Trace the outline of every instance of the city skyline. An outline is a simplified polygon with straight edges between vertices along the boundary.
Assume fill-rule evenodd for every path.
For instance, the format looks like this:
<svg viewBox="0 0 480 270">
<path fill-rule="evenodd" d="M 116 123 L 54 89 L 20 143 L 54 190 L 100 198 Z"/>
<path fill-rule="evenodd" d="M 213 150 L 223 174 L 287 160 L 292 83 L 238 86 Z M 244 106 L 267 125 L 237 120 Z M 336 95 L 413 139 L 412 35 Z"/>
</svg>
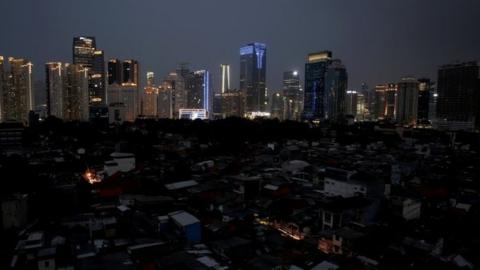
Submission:
<svg viewBox="0 0 480 270">
<path fill-rule="evenodd" d="M 130 5 L 128 1 L 122 1 L 95 3 L 99 8 L 88 12 L 80 12 L 90 5 L 72 5 L 58 1 L 32 1 L 24 0 L 0 4 L 0 9 L 6 11 L 4 20 L 9 21 L 12 15 L 22 10 L 26 14 L 24 24 L 0 24 L 2 39 L 0 50 L 2 55 L 27 58 L 39 67 L 51 61 L 71 62 L 70 44 L 73 36 L 95 36 L 98 47 L 105 51 L 105 58 L 137 59 L 142 66 L 141 73 L 152 70 L 161 77 L 180 62 L 190 62 L 194 68 L 213 70 L 215 89 L 219 87 L 221 75 L 218 66 L 223 63 L 231 65 L 231 88 L 238 88 L 239 82 L 238 45 L 254 42 L 264 42 L 269 49 L 267 81 L 267 87 L 272 90 L 281 90 L 283 72 L 287 70 L 298 70 L 303 77 L 303 66 L 306 54 L 321 50 L 333 50 L 349 69 L 349 88 L 358 89 L 363 81 L 371 86 L 390 81 L 409 75 L 435 78 L 438 66 L 451 62 L 477 60 L 480 40 L 474 28 L 480 21 L 474 12 L 480 4 L 474 1 L 463 1 L 457 4 L 450 1 L 435 1 L 435 12 L 431 11 L 429 1 L 410 1 L 399 3 L 386 3 L 371 0 L 369 5 L 347 1 L 352 8 L 346 9 L 339 3 L 328 3 L 317 1 L 304 1 L 300 3 L 291 1 L 265 1 L 246 15 L 244 24 L 238 24 L 239 14 L 224 15 L 231 10 L 243 11 L 250 3 L 219 3 L 208 1 L 201 4 L 190 1 L 182 1 L 178 3 L 156 3 L 152 1 L 141 1 L 139 5 Z M 177 19 L 166 11 L 173 8 L 183 8 L 188 19 L 176 24 L 177 32 L 170 29 Z M 95 24 L 93 18 L 104 15 L 106 21 L 116 21 L 114 28 L 110 23 Z M 34 80 L 43 80 L 43 73 L 35 68 Z M 127 20 L 121 20 L 122 15 L 136 15 Z M 40 41 L 35 47 L 28 40 L 33 39 Z M 321 10 L 322 14 L 314 16 L 313 10 Z M 201 27 L 195 25 L 201 18 L 204 22 Z M 218 15 L 214 20 L 204 15 Z M 175 35 L 180 30 L 188 35 Z M 336 18 L 334 28 L 332 24 L 332 16 Z M 289 33 L 293 38 L 284 40 Z M 268 16 L 261 16 L 268 9 Z M 76 12 L 69 12 L 73 6 Z M 103 12 L 110 9 L 116 12 Z M 142 75 L 142 86 L 145 79 Z"/>
<path fill-rule="evenodd" d="M 203 0 L 0 0 L 0 171 L 4 184 L 0 190 L 0 269 L 23 270 L 160 270 L 167 269 L 202 270 L 246 269 L 319 270 L 480 270 L 480 258 L 475 250 L 480 240 L 480 34 L 480 0 L 334 0 Z"/>
</svg>

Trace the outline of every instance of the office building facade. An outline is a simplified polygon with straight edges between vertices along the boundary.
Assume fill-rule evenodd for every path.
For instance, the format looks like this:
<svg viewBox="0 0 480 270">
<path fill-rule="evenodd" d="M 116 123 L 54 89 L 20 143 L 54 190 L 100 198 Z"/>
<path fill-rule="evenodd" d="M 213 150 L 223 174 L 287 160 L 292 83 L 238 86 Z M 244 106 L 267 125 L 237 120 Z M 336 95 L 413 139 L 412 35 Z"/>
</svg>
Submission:
<svg viewBox="0 0 480 270">
<path fill-rule="evenodd" d="M 354 90 L 349 90 L 346 92 L 345 107 L 345 114 L 348 115 L 355 117 L 357 116 L 357 112 L 358 96 L 358 92 Z"/>
<path fill-rule="evenodd" d="M 118 59 L 110 59 L 108 63 L 108 85 L 117 84 L 121 84 L 122 82 L 122 61 Z"/>
<path fill-rule="evenodd" d="M 108 64 L 108 71 L 109 69 L 108 79 L 109 83 L 108 88 L 108 94 L 107 96 L 109 107 L 113 104 L 120 106 L 119 104 L 123 104 L 125 108 L 124 118 L 123 121 L 134 121 L 140 112 L 139 89 L 139 62 L 131 59 L 122 61 L 117 59 L 111 59 Z"/>
<path fill-rule="evenodd" d="M 240 48 L 240 90 L 245 92 L 246 102 L 245 108 L 247 112 L 265 112 L 267 108 L 266 70 L 266 45 L 261 43 L 251 43 Z"/>
<path fill-rule="evenodd" d="M 285 98 L 284 113 L 284 119 L 287 120 L 297 120 L 297 121 L 301 119 L 301 115 L 303 111 L 303 96 L 304 96 L 300 81 L 300 76 L 298 71 L 287 71 L 283 73 L 283 97 Z"/>
<path fill-rule="evenodd" d="M 106 93 L 105 70 L 105 64 L 104 53 L 102 50 L 98 50 L 96 46 L 96 41 L 94 37 L 89 37 L 81 36 L 79 37 L 74 37 L 72 50 L 73 56 L 73 64 L 77 64 L 83 66 L 84 68 L 88 68 L 89 74 L 89 88 L 88 92 L 89 98 L 89 104 L 93 106 L 104 105 L 106 104 Z"/>
<path fill-rule="evenodd" d="M 417 121 L 418 101 L 418 94 L 419 84 L 417 78 L 408 77 L 404 77 L 398 84 L 395 112 L 395 116 L 397 123 L 404 125 L 415 125 Z"/>
<path fill-rule="evenodd" d="M 224 93 L 219 93 L 215 95 L 214 99 L 215 103 L 214 108 L 215 106 L 214 117 L 216 118 L 239 117 L 243 117 L 245 114 L 244 105 L 245 107 L 245 99 L 244 92 L 232 89 Z"/>
<path fill-rule="evenodd" d="M 393 83 L 388 83 L 384 84 L 380 84 L 375 87 L 374 117 L 377 120 L 395 120 L 396 108 L 397 90 L 397 84 Z"/>
<path fill-rule="evenodd" d="M 305 68 L 304 106 L 303 117 L 306 120 L 313 121 L 325 119 L 325 98 L 326 76 L 327 68 L 330 63 L 332 55 L 331 51 L 323 51 L 321 52 L 309 54 Z"/>
<path fill-rule="evenodd" d="M 324 107 L 325 111 L 324 115 L 325 119 L 334 120 L 332 121 L 340 120 L 344 116 L 345 110 L 345 97 L 347 89 L 348 81 L 348 75 L 345 67 L 340 60 L 336 59 L 331 62 L 327 68 L 326 79 L 324 102 Z"/>
<path fill-rule="evenodd" d="M 65 70 L 63 63 L 59 62 L 50 62 L 45 65 L 46 77 L 46 81 L 47 113 L 48 116 L 53 116 L 58 118 L 63 119 L 64 103 L 63 97 L 64 91 Z"/>
<path fill-rule="evenodd" d="M 13 121 L 27 123 L 29 112 L 34 109 L 33 80 L 32 76 L 33 68 L 33 64 L 25 59 L 9 57 L 8 59 L 9 69 L 5 69 L 3 59 L 0 63 L 0 66 L 3 79 L 0 85 L 3 85 L 3 90 L 1 94 L 1 117 L 2 121 Z"/>
<path fill-rule="evenodd" d="M 417 80 L 419 84 L 418 93 L 418 99 L 417 122 L 420 124 L 425 124 L 431 122 L 431 101 L 433 98 L 434 85 L 429 78 L 421 78 Z"/>
<path fill-rule="evenodd" d="M 147 72 L 146 79 L 147 77 L 147 84 L 145 88 L 144 87 L 144 92 L 142 96 L 141 109 L 141 114 L 145 117 L 157 117 L 158 113 L 158 106 L 159 90 L 157 86 L 155 84 L 155 77 L 153 72 Z"/>
<path fill-rule="evenodd" d="M 63 113 L 63 119 L 70 121 L 78 120 L 79 121 L 87 121 L 89 118 L 89 97 L 87 89 L 89 89 L 89 70 L 81 65 L 69 64 L 65 64 L 66 72 L 66 79 L 64 88 L 63 99 L 63 104 L 64 108 Z"/>
<path fill-rule="evenodd" d="M 459 63 L 441 66 L 438 72 L 437 89 L 437 106 L 436 125 L 438 128 L 456 130 L 460 129 L 471 130 L 480 128 L 480 104 L 479 67 L 476 61 Z"/>
<path fill-rule="evenodd" d="M 193 83 L 192 88 L 187 90 L 188 92 L 188 109 L 206 109 L 207 113 L 211 112 L 212 108 L 211 109 L 212 92 L 210 86 L 210 73 L 206 70 L 198 70 L 193 73 Z"/>
</svg>

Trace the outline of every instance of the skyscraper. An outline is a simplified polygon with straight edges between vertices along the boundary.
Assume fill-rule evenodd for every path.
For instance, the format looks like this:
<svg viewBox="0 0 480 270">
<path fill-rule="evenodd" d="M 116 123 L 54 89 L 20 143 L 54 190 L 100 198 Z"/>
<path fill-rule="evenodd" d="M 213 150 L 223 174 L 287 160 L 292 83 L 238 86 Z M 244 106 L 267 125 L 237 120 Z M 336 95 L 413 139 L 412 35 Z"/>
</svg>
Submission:
<svg viewBox="0 0 480 270">
<path fill-rule="evenodd" d="M 380 84 L 375 87 L 375 101 L 374 114 L 376 119 L 379 120 L 385 119 L 394 120 L 396 112 L 397 84 L 393 83 L 389 83 L 385 84 Z"/>
<path fill-rule="evenodd" d="M 224 93 L 217 94 L 215 97 L 218 102 L 217 103 L 218 116 L 222 118 L 229 117 L 243 117 L 245 114 L 244 108 L 245 104 L 244 92 L 235 90 L 231 90 Z"/>
<path fill-rule="evenodd" d="M 368 112 L 366 100 L 366 97 L 364 96 L 363 91 L 361 92 L 357 92 L 357 96 L 356 101 L 357 104 L 356 111 L 355 119 L 358 120 L 363 121 L 367 119 L 369 117 Z"/>
<path fill-rule="evenodd" d="M 353 90 L 349 90 L 346 92 L 345 109 L 345 113 L 346 115 L 350 115 L 356 117 L 357 113 L 358 93 L 358 92 Z"/>
<path fill-rule="evenodd" d="M 438 93 L 437 112 L 437 125 L 439 128 L 452 129 L 459 129 L 472 130 L 480 127 L 480 96 L 479 67 L 476 61 L 461 63 L 441 66 L 438 72 L 437 93 Z"/>
<path fill-rule="evenodd" d="M 71 64 L 65 64 L 66 73 L 64 85 L 63 100 L 64 107 L 63 114 L 63 118 L 68 121 L 78 120 L 79 121 L 87 121 L 89 118 L 89 96 L 87 90 L 89 86 L 89 69 L 81 65 Z"/>
<path fill-rule="evenodd" d="M 326 78 L 326 85 L 325 90 L 324 104 L 325 113 L 324 115 L 326 119 L 334 120 L 338 120 L 344 115 L 345 105 L 345 97 L 347 89 L 348 81 L 348 75 L 345 67 L 340 60 L 336 59 L 329 64 L 327 69 Z"/>
<path fill-rule="evenodd" d="M 139 113 L 139 63 L 135 60 L 127 60 L 121 61 L 117 59 L 111 59 L 108 64 L 108 68 L 109 72 L 108 76 L 109 80 L 108 91 L 108 102 L 109 106 L 122 107 L 122 111 L 125 111 L 123 121 L 134 121 Z M 123 104 L 123 106 L 119 105 Z"/>
<path fill-rule="evenodd" d="M 380 84 L 375 86 L 375 100 L 374 105 L 375 103 L 374 111 L 374 115 L 376 120 L 380 120 L 385 118 L 386 110 L 386 90 L 389 86 L 386 84 Z"/>
<path fill-rule="evenodd" d="M 155 86 L 155 76 L 154 72 L 147 72 L 146 76 L 147 78 L 147 86 Z"/>
<path fill-rule="evenodd" d="M 436 86 L 435 88 L 435 83 L 432 83 L 431 86 L 432 87 L 431 90 L 429 104 L 429 116 L 430 124 L 432 124 L 432 125 L 436 122 L 437 118 L 437 112 L 438 94 Z"/>
<path fill-rule="evenodd" d="M 161 118 L 170 118 L 170 119 L 174 117 L 174 93 L 176 84 L 175 84 L 177 73 L 172 71 L 164 80 L 159 88 L 158 107 L 158 117 Z"/>
<path fill-rule="evenodd" d="M 164 80 L 161 87 L 159 95 L 159 111 L 160 117 L 165 118 L 178 118 L 180 109 L 187 109 L 189 104 L 188 105 L 189 98 L 188 91 L 193 88 L 190 84 L 192 83 L 191 72 L 184 66 L 182 66 L 174 72 L 170 72 L 168 76 Z"/>
<path fill-rule="evenodd" d="M 397 123 L 407 125 L 412 125 L 416 124 L 417 119 L 418 101 L 418 92 L 419 84 L 417 78 L 408 77 L 404 77 L 398 84 L 398 88 L 397 93 L 395 114 Z"/>
<path fill-rule="evenodd" d="M 364 103 L 363 101 L 362 118 L 365 119 L 374 119 L 375 117 L 375 92 L 376 92 L 374 88 L 370 89 L 368 85 L 366 83 L 362 83 L 361 86 L 360 93 L 363 97 Z"/>
<path fill-rule="evenodd" d="M 104 52 L 101 50 L 95 50 L 93 57 L 93 65 L 91 71 L 89 71 L 90 76 L 89 83 L 89 93 L 90 104 L 95 105 L 106 105 L 106 96 L 105 65 Z"/>
<path fill-rule="evenodd" d="M 432 98 L 433 92 L 433 84 L 430 79 L 426 78 L 421 78 L 417 81 L 419 82 L 418 103 L 417 119 L 418 123 L 427 123 L 430 119 L 430 103 Z"/>
<path fill-rule="evenodd" d="M 300 120 L 303 107 L 303 91 L 301 87 L 300 81 L 300 77 L 298 71 L 286 71 L 283 75 L 283 95 L 285 98 L 284 114 L 284 118 L 290 120 Z"/>
<path fill-rule="evenodd" d="M 4 63 L 4 57 L 2 56 L 0 56 L 0 123 L 3 122 L 3 99 L 4 87 L 5 83 L 4 82 L 5 78 Z"/>
<path fill-rule="evenodd" d="M 154 74 L 153 72 L 147 72 L 147 85 L 144 89 L 144 91 L 142 101 L 142 115 L 148 117 L 157 117 L 158 111 L 158 92 L 159 90 L 157 86 L 155 85 Z"/>
<path fill-rule="evenodd" d="M 96 42 L 94 37 L 86 37 L 80 36 L 82 37 L 74 37 L 73 42 L 73 60 L 74 64 L 79 64 L 84 66 L 88 68 L 92 68 L 93 64 L 93 56 L 96 49 Z"/>
<path fill-rule="evenodd" d="M 122 85 L 126 86 L 129 85 L 138 86 L 139 82 L 139 68 L 138 61 L 134 60 L 124 60 L 122 64 Z"/>
<path fill-rule="evenodd" d="M 159 90 L 159 117 L 165 118 L 178 118 L 180 109 L 205 109 L 208 114 L 212 114 L 212 105 L 213 95 L 210 83 L 211 80 L 209 71 L 205 70 L 199 70 L 194 72 L 190 71 L 187 63 L 182 63 L 177 69 L 176 71 L 170 73 L 164 80 Z"/>
<path fill-rule="evenodd" d="M 398 85 L 394 83 L 389 83 L 385 86 L 387 86 L 385 90 L 385 111 L 384 118 L 392 120 L 395 119 L 396 111 L 396 103 L 398 92 Z"/>
<path fill-rule="evenodd" d="M 69 121 L 87 121 L 89 116 L 88 75 L 88 69 L 82 65 L 78 65 L 58 62 L 51 62 L 46 64 L 46 78 L 47 100 L 47 114 L 50 116 L 54 116 Z"/>
<path fill-rule="evenodd" d="M 45 68 L 46 70 L 46 86 L 47 94 L 46 92 L 47 100 L 47 116 L 54 116 L 58 118 L 63 118 L 63 114 L 64 106 L 63 101 L 64 87 L 65 71 L 62 62 L 51 62 L 46 64 Z"/>
<path fill-rule="evenodd" d="M 325 79 L 328 66 L 331 60 L 332 54 L 330 51 L 323 51 L 321 52 L 309 54 L 307 62 L 305 66 L 305 77 L 304 100 L 304 105 L 303 118 L 307 120 L 323 120 L 325 117 L 325 106 L 324 101 L 326 83 Z"/>
<path fill-rule="evenodd" d="M 118 59 L 110 59 L 108 63 L 108 83 L 109 85 L 116 84 L 121 84 L 122 82 L 122 76 L 121 71 L 122 73 L 122 62 Z"/>
<path fill-rule="evenodd" d="M 275 118 L 280 120 L 284 120 L 285 115 L 284 115 L 286 99 L 283 94 L 282 92 L 276 92 L 272 94 L 271 101 L 271 111 L 270 109 L 271 114 L 271 118 Z"/>
<path fill-rule="evenodd" d="M 266 88 L 266 45 L 261 43 L 252 43 L 240 48 L 240 90 L 245 92 L 246 96 L 246 112 L 265 112 L 267 107 Z"/>
<path fill-rule="evenodd" d="M 194 80 L 193 89 L 188 91 L 188 107 L 192 109 L 204 109 L 208 111 L 206 112 L 211 112 L 211 107 L 212 93 L 210 87 L 210 76 L 208 70 L 200 70 L 194 72 Z"/>
<path fill-rule="evenodd" d="M 96 42 L 94 37 L 87 37 L 82 36 L 73 38 L 73 64 L 77 64 L 81 65 L 89 70 L 89 101 L 90 105 L 97 105 L 106 104 L 105 77 L 104 56 L 104 52 L 96 48 Z"/>
<path fill-rule="evenodd" d="M 230 65 L 226 64 L 222 64 L 221 67 L 221 75 L 222 73 L 221 80 L 221 93 L 229 92 L 227 91 L 230 90 Z"/>
<path fill-rule="evenodd" d="M 33 110 L 34 106 L 33 86 L 32 75 L 33 64 L 27 60 L 10 57 L 8 59 L 10 70 L 6 72 L 4 71 L 3 89 L 2 96 L 2 106 L 1 104 L 2 112 L 2 121 L 8 121 L 27 122 L 29 112 Z M 0 65 L 3 66 L 3 61 Z"/>
</svg>

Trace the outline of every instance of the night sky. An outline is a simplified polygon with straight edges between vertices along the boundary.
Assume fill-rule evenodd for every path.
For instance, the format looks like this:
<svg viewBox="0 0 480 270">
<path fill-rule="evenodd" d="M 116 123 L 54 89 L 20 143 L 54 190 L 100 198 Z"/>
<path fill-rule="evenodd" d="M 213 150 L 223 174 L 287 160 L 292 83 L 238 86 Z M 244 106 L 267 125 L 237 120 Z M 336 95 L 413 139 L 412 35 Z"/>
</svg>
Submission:
<svg viewBox="0 0 480 270">
<path fill-rule="evenodd" d="M 349 89 L 358 89 L 364 80 L 371 86 L 381 82 L 398 81 L 402 75 L 428 76 L 436 80 L 437 66 L 455 61 L 478 60 L 480 53 L 480 0 L 474 0 L 242 0 L 89 0 L 85 1 L 61 0 L 0 0 L 0 55 L 30 58 L 34 62 L 36 80 L 44 80 L 44 63 L 48 61 L 60 61 L 71 62 L 71 46 L 73 35 L 91 35 L 96 37 L 98 48 L 105 50 L 106 58 L 132 58 L 140 61 L 142 78 L 147 71 L 154 71 L 158 80 L 162 78 L 180 62 L 190 62 L 193 69 L 208 68 L 216 77 L 214 82 L 218 86 L 221 63 L 232 64 L 232 86 L 238 88 L 239 67 L 239 46 L 254 41 L 267 43 L 267 86 L 271 89 L 278 89 L 281 85 L 283 71 L 297 69 L 303 74 L 306 55 L 311 52 L 327 49 L 346 64 L 349 74 Z"/>
</svg>

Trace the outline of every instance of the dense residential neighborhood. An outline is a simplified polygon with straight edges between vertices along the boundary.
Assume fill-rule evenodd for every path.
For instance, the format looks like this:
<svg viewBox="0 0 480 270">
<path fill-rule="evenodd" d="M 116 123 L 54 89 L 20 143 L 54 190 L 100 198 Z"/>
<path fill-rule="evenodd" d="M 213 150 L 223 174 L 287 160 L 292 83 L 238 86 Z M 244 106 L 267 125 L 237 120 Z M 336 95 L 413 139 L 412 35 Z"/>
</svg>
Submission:
<svg viewBox="0 0 480 270">
<path fill-rule="evenodd" d="M 273 120 L 229 118 L 215 121 L 165 120 L 139 120 L 121 125 L 101 126 L 85 122 L 66 122 L 50 117 L 46 121 L 25 127 L 11 124 L 0 124 L 0 173 L 2 177 L 1 202 L 1 269 L 359 269 L 476 269 L 480 263 L 475 251 L 479 241 L 479 163 L 480 138 L 478 133 L 454 132 L 404 128 L 384 123 L 324 124 L 316 127 L 305 123 Z"/>
</svg>

